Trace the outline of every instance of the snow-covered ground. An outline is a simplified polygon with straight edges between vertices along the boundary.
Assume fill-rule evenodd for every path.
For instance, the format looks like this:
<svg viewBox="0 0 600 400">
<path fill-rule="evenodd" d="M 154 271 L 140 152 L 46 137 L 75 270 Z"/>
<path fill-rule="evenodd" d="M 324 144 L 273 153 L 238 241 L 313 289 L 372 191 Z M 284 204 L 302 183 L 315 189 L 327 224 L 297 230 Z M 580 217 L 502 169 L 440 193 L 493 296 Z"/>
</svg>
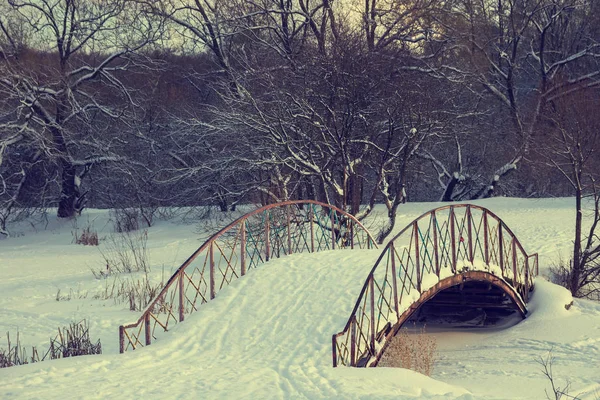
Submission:
<svg viewBox="0 0 600 400">
<path fill-rule="evenodd" d="M 555 357 L 553 370 L 560 386 L 571 381 L 570 393 L 584 399 L 600 399 L 600 304 L 576 299 L 569 311 L 563 306 L 571 301 L 567 291 L 538 278 L 527 319 L 507 329 L 479 329 L 430 332 L 437 338 L 439 354 L 431 379 L 408 370 L 388 368 L 361 369 L 331 368 L 331 335 L 343 328 L 369 270 L 380 253 L 376 251 L 332 251 L 315 254 L 299 254 L 271 261 L 234 283 L 151 346 L 122 355 L 118 354 L 118 325 L 136 320 L 140 313 L 128 311 L 129 304 L 99 299 L 113 278 L 96 280 L 90 271 L 103 269 L 103 260 L 98 248 L 72 244 L 72 223 L 51 218 L 46 230 L 24 225 L 16 230 L 23 235 L 0 242 L 0 333 L 19 331 L 22 345 L 44 347 L 58 327 L 87 318 L 93 338 L 101 338 L 105 354 L 44 362 L 0 370 L 0 398 L 228 398 L 273 398 L 344 399 L 348 398 L 543 399 L 549 384 L 536 361 L 551 349 Z M 516 234 L 528 252 L 539 252 L 542 273 L 561 256 L 567 260 L 573 232 L 573 199 L 530 200 L 501 198 L 477 202 L 498 214 Z M 152 281 L 167 277 L 201 244 L 197 225 L 161 220 L 147 232 Z M 106 211 L 89 210 L 77 221 L 80 228 L 91 222 L 102 239 L 113 232 Z M 415 203 L 400 207 L 397 231 L 424 212 L 439 205 L 434 203 Z M 374 232 L 382 219 L 373 218 L 367 224 Z M 0 347 L 5 347 L 5 337 L 1 335 Z"/>
</svg>

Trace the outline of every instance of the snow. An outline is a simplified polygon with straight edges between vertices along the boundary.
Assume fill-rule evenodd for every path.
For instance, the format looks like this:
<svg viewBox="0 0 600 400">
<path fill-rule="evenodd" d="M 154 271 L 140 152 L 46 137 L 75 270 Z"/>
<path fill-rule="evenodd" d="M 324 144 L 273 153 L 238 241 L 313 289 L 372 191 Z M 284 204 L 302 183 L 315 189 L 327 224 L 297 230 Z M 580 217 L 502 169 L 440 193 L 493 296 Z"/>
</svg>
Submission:
<svg viewBox="0 0 600 400">
<path fill-rule="evenodd" d="M 439 357 L 431 378 L 408 370 L 389 368 L 360 369 L 331 367 L 331 335 L 343 329 L 367 275 L 379 255 L 379 250 L 340 250 L 309 254 L 296 254 L 267 263 L 238 280 L 148 348 L 118 355 L 118 325 L 138 319 L 139 313 L 128 311 L 128 305 L 92 298 L 112 281 L 94 279 L 89 269 L 102 267 L 102 256 L 97 248 L 72 244 L 74 223 L 51 218 L 47 228 L 21 225 L 15 238 L 0 241 L 0 332 L 19 330 L 23 345 L 44 347 L 58 326 L 87 317 L 93 338 L 101 337 L 105 354 L 44 362 L 0 370 L 0 398 L 86 398 L 146 398 L 359 399 L 502 399 L 513 398 L 542 399 L 549 385 L 536 361 L 551 349 L 555 358 L 554 373 L 560 385 L 569 379 L 572 393 L 584 399 L 595 399 L 600 390 L 600 304 L 576 299 L 568 310 L 564 306 L 574 301 L 566 290 L 538 277 L 530 304 L 528 318 L 509 328 L 448 330 L 432 329 L 429 333 L 437 338 Z M 528 253 L 539 252 L 542 273 L 561 256 L 567 259 L 573 231 L 574 199 L 531 200 L 498 198 L 475 202 L 497 213 L 517 235 Z M 153 282 L 168 277 L 200 244 L 197 225 L 172 221 L 160 221 L 148 231 L 148 242 Z M 86 210 L 78 222 L 79 228 L 91 222 L 102 240 L 112 232 L 107 211 Z M 397 232 L 423 212 L 440 205 L 435 203 L 404 204 L 399 210 Z M 58 288 L 72 299 L 56 301 Z M 369 227 L 386 219 L 373 215 Z M 385 215 L 384 207 L 376 207 L 373 213 Z"/>
</svg>

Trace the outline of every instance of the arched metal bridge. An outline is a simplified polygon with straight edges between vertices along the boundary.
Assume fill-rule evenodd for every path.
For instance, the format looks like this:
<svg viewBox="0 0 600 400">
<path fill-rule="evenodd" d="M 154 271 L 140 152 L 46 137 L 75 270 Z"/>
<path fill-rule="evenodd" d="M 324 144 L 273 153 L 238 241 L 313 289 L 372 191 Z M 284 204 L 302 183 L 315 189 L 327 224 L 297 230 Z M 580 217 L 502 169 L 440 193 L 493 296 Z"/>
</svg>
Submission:
<svg viewBox="0 0 600 400">
<path fill-rule="evenodd" d="M 526 307 L 534 277 L 538 272 L 538 254 L 528 255 L 510 228 L 492 212 L 482 207 L 471 205 L 451 205 L 432 210 L 417 218 L 390 241 L 369 273 L 353 310 L 343 330 L 332 337 L 333 367 L 341 365 L 357 367 L 376 366 L 386 349 L 389 342 L 407 320 L 425 304 L 451 288 L 476 282 L 483 282 L 508 296 L 514 307 L 525 317 L 527 312 Z"/>
<path fill-rule="evenodd" d="M 212 236 L 185 261 L 171 277 L 158 295 L 148 306 L 136 322 L 119 327 L 120 353 L 149 345 L 172 326 L 183 321 L 187 315 L 195 311 L 203 304 L 215 298 L 219 291 L 235 280 L 245 275 L 248 270 L 257 267 L 271 259 L 294 253 L 313 252 L 337 249 L 368 249 L 377 247 L 372 237 L 362 224 L 351 215 L 333 206 L 315 201 L 290 201 L 267 206 L 244 215 Z"/>
</svg>

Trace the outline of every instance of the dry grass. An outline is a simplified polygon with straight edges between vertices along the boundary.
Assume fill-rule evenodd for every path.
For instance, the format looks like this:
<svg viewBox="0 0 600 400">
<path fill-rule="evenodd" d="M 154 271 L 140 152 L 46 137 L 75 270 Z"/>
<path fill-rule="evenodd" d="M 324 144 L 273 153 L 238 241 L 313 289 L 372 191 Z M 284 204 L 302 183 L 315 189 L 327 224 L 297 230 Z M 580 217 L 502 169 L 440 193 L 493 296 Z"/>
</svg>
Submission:
<svg viewBox="0 0 600 400">
<path fill-rule="evenodd" d="M 396 336 L 392 338 L 387 349 L 378 365 L 382 367 L 393 367 L 410 369 L 425 375 L 431 376 L 437 357 L 437 344 L 434 338 L 426 334 L 424 327 L 414 333 L 410 334 L 406 328 L 400 330 Z"/>
<path fill-rule="evenodd" d="M 8 348 L 0 348 L 0 368 L 3 368 L 49 360 L 83 355 L 102 354 L 102 347 L 99 339 L 95 344 L 90 340 L 89 329 L 86 319 L 76 323 L 71 323 L 68 327 L 58 328 L 58 333 L 54 338 L 50 338 L 50 345 L 48 349 L 41 358 L 36 347 L 32 347 L 31 356 L 28 356 L 25 347 L 20 344 L 20 337 L 18 332 L 16 336 L 16 343 L 12 343 L 8 331 L 7 336 Z"/>
<path fill-rule="evenodd" d="M 95 299 L 106 300 L 112 299 L 117 304 L 128 303 L 130 311 L 142 311 L 158 294 L 164 285 L 162 280 L 157 284 L 152 284 L 146 274 L 143 278 L 137 280 L 132 278 L 121 279 L 116 276 L 111 283 L 106 281 L 104 290 L 94 296 Z"/>
<path fill-rule="evenodd" d="M 124 232 L 119 234 L 111 235 L 105 240 L 103 248 L 99 248 L 101 254 L 103 259 L 103 267 L 98 270 L 92 269 L 91 271 L 96 279 L 105 278 L 113 274 L 139 272 L 141 271 L 146 273 L 150 271 L 148 252 L 147 246 L 148 234 L 146 230 L 131 232 Z"/>
</svg>

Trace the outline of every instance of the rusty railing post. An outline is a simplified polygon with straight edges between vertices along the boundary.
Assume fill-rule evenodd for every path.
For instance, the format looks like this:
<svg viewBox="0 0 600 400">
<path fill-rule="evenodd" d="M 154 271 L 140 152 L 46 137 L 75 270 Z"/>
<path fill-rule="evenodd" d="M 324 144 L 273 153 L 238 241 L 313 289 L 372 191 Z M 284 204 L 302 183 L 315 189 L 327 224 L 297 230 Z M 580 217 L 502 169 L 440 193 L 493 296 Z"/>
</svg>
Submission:
<svg viewBox="0 0 600 400">
<path fill-rule="evenodd" d="M 245 219 L 241 221 L 241 228 L 240 226 L 241 231 L 240 256 L 241 272 L 241 276 L 244 276 L 246 273 L 246 221 Z"/>
<path fill-rule="evenodd" d="M 489 268 L 489 242 L 488 221 L 488 217 L 487 210 L 484 210 L 483 213 L 484 236 L 484 253 L 485 263 Z"/>
<path fill-rule="evenodd" d="M 440 274 L 440 270 L 439 253 L 438 248 L 437 221 L 435 211 L 433 211 L 432 216 L 433 231 L 434 251 L 436 274 L 439 278 Z"/>
<path fill-rule="evenodd" d="M 527 255 L 525 258 L 525 287 L 523 299 L 527 304 L 529 299 L 530 278 L 529 262 L 529 258 Z"/>
<path fill-rule="evenodd" d="M 178 284 L 179 296 L 178 294 L 179 300 L 179 320 L 180 322 L 184 321 L 184 313 L 185 309 L 184 300 L 184 280 L 183 280 L 185 272 L 182 270 L 178 278 Z"/>
<path fill-rule="evenodd" d="M 467 212 L 468 234 L 468 249 L 469 253 L 468 255 L 470 263 L 472 264 L 474 255 L 473 254 L 473 247 L 472 226 L 472 219 L 471 206 L 467 204 Z"/>
<path fill-rule="evenodd" d="M 330 209 L 331 230 L 331 240 L 332 242 L 331 249 L 335 249 L 335 225 L 334 210 Z"/>
<path fill-rule="evenodd" d="M 125 335 L 125 329 L 123 325 L 120 325 L 119 328 L 119 351 L 121 354 L 124 353 L 125 349 L 125 343 L 124 345 Z"/>
<path fill-rule="evenodd" d="M 288 205 L 287 207 L 286 205 L 287 221 L 287 236 L 288 248 L 288 252 L 287 254 L 289 255 L 293 253 L 292 249 L 291 238 L 291 226 L 290 205 Z"/>
<path fill-rule="evenodd" d="M 150 321 L 150 317 L 149 313 L 146 313 L 144 317 L 145 340 L 145 345 L 147 346 L 151 344 L 151 332 Z"/>
<path fill-rule="evenodd" d="M 215 298 L 216 294 L 215 287 L 215 273 L 214 252 L 214 241 L 211 241 L 209 248 L 210 276 L 210 296 L 211 300 Z"/>
<path fill-rule="evenodd" d="M 512 257 L 513 277 L 513 285 L 517 285 L 518 281 L 517 279 L 518 275 L 517 270 L 517 260 L 516 245 L 516 241 L 514 235 L 512 238 L 511 245 Z"/>
<path fill-rule="evenodd" d="M 350 241 L 350 245 L 351 249 L 354 249 L 354 221 L 350 219 L 349 223 Z M 360 245 L 359 246 L 360 248 Z"/>
<path fill-rule="evenodd" d="M 351 348 L 350 349 L 350 365 L 352 366 L 356 366 L 356 315 L 353 315 L 350 327 L 351 332 L 350 343 Z"/>
<path fill-rule="evenodd" d="M 450 221 L 451 239 L 451 243 L 452 263 L 451 267 L 453 275 L 454 274 L 456 274 L 457 270 L 457 261 L 456 246 L 455 227 L 455 223 L 454 206 L 450 206 Z"/>
<path fill-rule="evenodd" d="M 270 223 L 269 212 L 267 209 L 265 212 L 265 247 L 266 251 L 265 262 L 268 262 L 270 258 Z"/>
<path fill-rule="evenodd" d="M 394 242 L 390 242 L 389 248 L 391 259 L 391 264 L 393 279 L 392 279 L 394 302 L 394 307 L 398 321 L 400 316 L 399 309 L 398 297 L 397 286 L 396 265 L 395 260 L 395 253 Z"/>
<path fill-rule="evenodd" d="M 498 247 L 499 251 L 499 258 L 501 273 L 502 277 L 505 277 L 504 268 L 504 245 L 503 238 L 502 225 L 501 221 L 498 221 L 498 231 L 499 243 Z"/>
<path fill-rule="evenodd" d="M 310 204 L 309 209 L 310 230 L 311 246 L 311 252 L 313 253 L 315 252 L 314 239 L 314 211 L 313 204 Z"/>
<path fill-rule="evenodd" d="M 334 333 L 332 336 L 332 350 L 333 366 L 334 368 L 337 367 L 337 343 L 336 336 Z"/>
<path fill-rule="evenodd" d="M 370 317 L 371 315 L 370 322 L 371 327 L 370 342 L 370 351 L 371 355 L 375 355 L 375 310 L 374 287 L 374 276 L 375 275 L 371 274 L 369 283 L 370 297 Z"/>
<path fill-rule="evenodd" d="M 413 224 L 413 233 L 415 244 L 414 242 L 415 254 L 415 262 L 417 278 L 417 285 L 416 287 L 418 292 L 421 293 L 421 283 L 422 277 L 420 265 L 419 241 L 419 237 L 418 224 L 416 220 Z"/>
</svg>

